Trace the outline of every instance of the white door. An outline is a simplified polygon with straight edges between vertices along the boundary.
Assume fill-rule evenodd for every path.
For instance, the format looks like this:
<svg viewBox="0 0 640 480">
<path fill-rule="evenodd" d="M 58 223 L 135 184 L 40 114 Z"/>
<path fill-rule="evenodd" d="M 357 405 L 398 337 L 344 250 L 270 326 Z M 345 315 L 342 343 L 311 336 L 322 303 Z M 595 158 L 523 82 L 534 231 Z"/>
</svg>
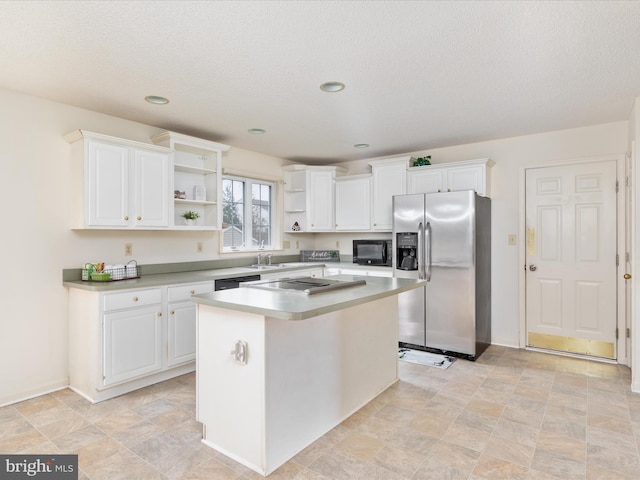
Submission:
<svg viewBox="0 0 640 480">
<path fill-rule="evenodd" d="M 606 161 L 528 169 L 526 175 L 526 317 L 528 346 L 616 359 L 617 293 L 616 239 L 617 235 L 616 204 L 616 161 Z"/>
</svg>

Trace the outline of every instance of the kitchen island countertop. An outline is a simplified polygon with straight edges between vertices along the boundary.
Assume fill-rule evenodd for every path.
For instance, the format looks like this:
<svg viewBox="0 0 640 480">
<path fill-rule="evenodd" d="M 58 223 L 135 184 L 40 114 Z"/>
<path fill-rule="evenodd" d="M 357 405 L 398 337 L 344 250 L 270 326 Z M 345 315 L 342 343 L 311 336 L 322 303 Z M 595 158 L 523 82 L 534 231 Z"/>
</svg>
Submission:
<svg viewBox="0 0 640 480">
<path fill-rule="evenodd" d="M 207 294 L 194 295 L 190 298 L 195 303 L 287 320 L 303 320 L 401 293 L 425 285 L 426 281 L 420 280 L 351 275 L 335 275 L 324 278 L 346 281 L 366 280 L 366 285 L 358 286 L 312 295 L 296 292 L 280 290 L 270 291 L 249 287 L 220 291 Z"/>
</svg>

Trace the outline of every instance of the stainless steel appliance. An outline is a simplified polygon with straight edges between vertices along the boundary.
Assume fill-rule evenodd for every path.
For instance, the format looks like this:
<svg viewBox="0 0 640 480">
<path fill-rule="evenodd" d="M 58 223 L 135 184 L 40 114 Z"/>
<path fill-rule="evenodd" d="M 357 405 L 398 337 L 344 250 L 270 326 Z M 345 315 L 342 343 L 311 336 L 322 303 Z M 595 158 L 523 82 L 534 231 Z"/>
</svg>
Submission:
<svg viewBox="0 0 640 480">
<path fill-rule="evenodd" d="M 245 283 L 240 284 L 242 287 L 263 289 L 270 290 L 283 290 L 302 293 L 309 295 L 358 286 L 366 285 L 366 280 L 361 279 L 357 280 L 339 280 L 322 278 L 306 277 L 300 277 L 296 278 L 287 278 Z"/>
<path fill-rule="evenodd" d="M 401 346 L 423 350 L 442 352 L 475 360 L 491 342 L 491 207 L 489 198 L 479 196 L 472 191 L 393 196 L 393 271 L 395 277 L 427 279 L 426 287 L 399 294 L 399 341 Z"/>
<path fill-rule="evenodd" d="M 240 285 L 245 282 L 260 280 L 260 275 L 249 275 L 251 276 L 235 277 L 215 280 L 214 285 L 214 290 L 216 291 L 239 288 Z"/>
<path fill-rule="evenodd" d="M 368 265 L 391 266 L 392 260 L 392 240 L 380 239 L 367 239 L 365 240 L 353 240 L 353 263 L 364 265 Z"/>
</svg>

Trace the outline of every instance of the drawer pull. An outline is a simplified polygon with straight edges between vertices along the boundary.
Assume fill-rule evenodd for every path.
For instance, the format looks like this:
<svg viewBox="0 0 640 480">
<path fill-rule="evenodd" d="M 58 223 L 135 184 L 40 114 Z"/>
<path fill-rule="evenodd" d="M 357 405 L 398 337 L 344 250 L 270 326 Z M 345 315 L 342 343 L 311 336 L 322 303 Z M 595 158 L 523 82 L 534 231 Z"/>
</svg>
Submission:
<svg viewBox="0 0 640 480">
<path fill-rule="evenodd" d="M 171 312 L 170 310 L 170 315 L 174 315 L 175 313 L 176 312 L 172 310 Z"/>
<path fill-rule="evenodd" d="M 191 290 L 190 292 L 192 295 L 195 294 L 195 290 Z"/>
<path fill-rule="evenodd" d="M 157 314 L 158 317 L 161 317 L 162 315 L 161 311 L 160 313 L 159 311 Z"/>
<path fill-rule="evenodd" d="M 141 216 L 137 216 L 137 220 L 140 221 L 142 219 Z"/>
<path fill-rule="evenodd" d="M 125 221 L 128 221 L 129 219 L 128 215 L 127 217 L 126 215 L 124 218 Z"/>
<path fill-rule="evenodd" d="M 133 301 L 136 302 L 140 301 L 139 300 L 139 298 L 137 297 L 133 297 Z"/>
</svg>

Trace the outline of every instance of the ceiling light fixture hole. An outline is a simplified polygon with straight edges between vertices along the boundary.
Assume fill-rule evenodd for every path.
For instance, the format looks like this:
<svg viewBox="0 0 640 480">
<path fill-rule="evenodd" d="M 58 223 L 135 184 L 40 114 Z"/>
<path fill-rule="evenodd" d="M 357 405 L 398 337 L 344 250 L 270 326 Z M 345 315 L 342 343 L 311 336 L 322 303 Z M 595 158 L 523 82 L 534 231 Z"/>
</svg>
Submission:
<svg viewBox="0 0 640 480">
<path fill-rule="evenodd" d="M 145 100 L 150 103 L 158 105 L 164 105 L 169 103 L 169 101 L 167 98 L 160 96 L 151 95 L 145 97 Z"/>
<path fill-rule="evenodd" d="M 320 89 L 326 92 L 338 92 L 344 89 L 345 88 L 345 84 L 335 81 L 329 81 L 331 82 L 326 82 L 320 85 Z"/>
</svg>

